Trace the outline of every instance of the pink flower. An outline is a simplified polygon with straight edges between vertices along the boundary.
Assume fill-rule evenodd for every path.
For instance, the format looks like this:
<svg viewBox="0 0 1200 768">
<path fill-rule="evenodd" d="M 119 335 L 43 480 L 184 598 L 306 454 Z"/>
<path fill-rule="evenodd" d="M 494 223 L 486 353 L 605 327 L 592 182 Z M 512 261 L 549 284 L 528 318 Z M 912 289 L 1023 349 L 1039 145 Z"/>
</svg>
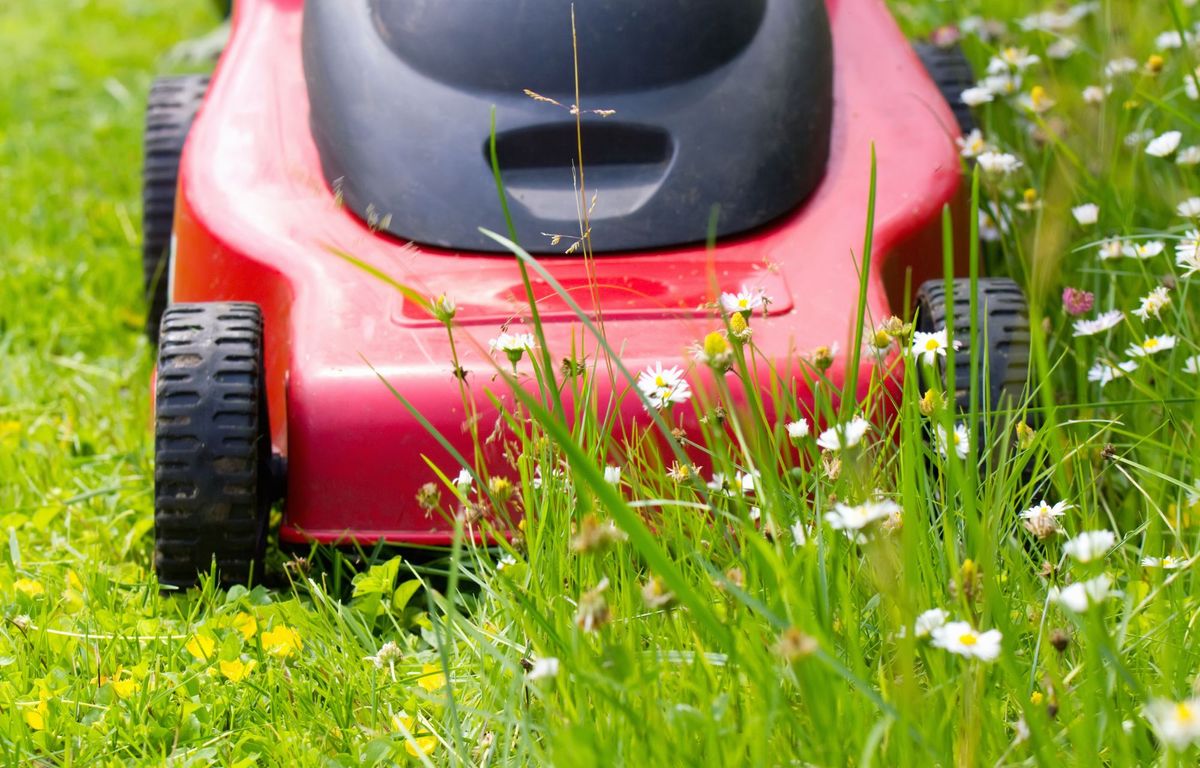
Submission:
<svg viewBox="0 0 1200 768">
<path fill-rule="evenodd" d="M 1062 299 L 1064 308 L 1068 315 L 1076 316 L 1084 314 L 1088 312 L 1093 308 L 1094 302 L 1094 294 L 1090 292 L 1085 291 L 1071 287 L 1067 287 L 1063 289 Z"/>
</svg>

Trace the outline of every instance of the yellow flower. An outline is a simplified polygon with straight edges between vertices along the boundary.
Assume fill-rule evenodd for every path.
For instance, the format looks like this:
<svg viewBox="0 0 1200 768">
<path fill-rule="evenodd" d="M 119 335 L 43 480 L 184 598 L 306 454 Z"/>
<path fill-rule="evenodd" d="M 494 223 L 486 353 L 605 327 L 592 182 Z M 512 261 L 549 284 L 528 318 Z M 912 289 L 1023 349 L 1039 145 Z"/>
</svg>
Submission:
<svg viewBox="0 0 1200 768">
<path fill-rule="evenodd" d="M 185 649 L 196 658 L 202 661 L 209 661 L 213 658 L 213 654 L 215 649 L 215 640 L 211 637 L 206 635 L 198 634 L 192 637 L 185 645 Z"/>
<path fill-rule="evenodd" d="M 1036 706 L 1041 704 L 1044 699 L 1044 695 L 1039 691 L 1033 691 L 1031 695 L 1030 700 L 1031 704 Z"/>
<path fill-rule="evenodd" d="M 20 578 L 15 581 L 13 586 L 18 591 L 30 598 L 36 598 L 45 594 L 45 588 L 40 582 L 26 578 Z"/>
<path fill-rule="evenodd" d="M 45 730 L 47 726 L 48 714 L 48 707 L 45 699 L 41 699 L 35 707 L 27 709 L 23 712 L 23 718 L 28 726 L 35 731 Z"/>
<path fill-rule="evenodd" d="M 422 669 L 423 675 L 417 681 L 418 685 L 430 693 L 441 689 L 446 686 L 446 679 L 444 675 L 439 672 L 440 666 L 432 664 L 425 664 Z"/>
<path fill-rule="evenodd" d="M 419 734 L 417 730 L 419 726 L 414 717 L 404 712 L 394 714 L 392 720 L 397 730 L 406 735 L 405 747 L 407 752 L 414 757 L 420 757 L 429 755 L 439 745 L 436 737 L 422 730 Z"/>
<path fill-rule="evenodd" d="M 73 569 L 68 569 L 66 576 L 66 582 L 68 587 L 82 593 L 84 591 L 84 587 L 78 575 Z"/>
<path fill-rule="evenodd" d="M 245 663 L 239 659 L 235 659 L 231 661 L 220 661 L 218 666 L 222 675 L 231 681 L 237 683 L 247 678 L 258 662 L 251 660 Z"/>
<path fill-rule="evenodd" d="M 240 633 L 245 640 L 250 640 L 256 633 L 258 629 L 256 620 L 254 616 L 248 613 L 243 612 L 236 615 L 232 622 L 233 627 Z"/>
<path fill-rule="evenodd" d="M 284 625 L 280 625 L 262 633 L 262 643 L 265 650 L 272 655 L 281 658 L 287 658 L 297 653 L 304 646 L 298 631 Z"/>
<path fill-rule="evenodd" d="M 122 679 L 117 679 L 110 681 L 113 689 L 117 696 L 121 699 L 127 699 L 140 689 L 140 686 L 135 679 L 130 677 Z"/>
</svg>

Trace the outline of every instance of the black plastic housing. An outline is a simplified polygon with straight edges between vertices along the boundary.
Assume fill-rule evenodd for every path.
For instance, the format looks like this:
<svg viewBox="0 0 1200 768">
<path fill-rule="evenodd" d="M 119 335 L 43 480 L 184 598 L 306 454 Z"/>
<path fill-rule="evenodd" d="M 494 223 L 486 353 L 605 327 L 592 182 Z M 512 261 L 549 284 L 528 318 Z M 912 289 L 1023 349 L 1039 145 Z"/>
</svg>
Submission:
<svg viewBox="0 0 1200 768">
<path fill-rule="evenodd" d="M 518 237 L 530 251 L 559 252 L 542 233 L 578 235 L 577 153 L 570 2 L 566 0 L 510 0 L 418 2 L 395 0 L 306 0 L 302 44 L 312 131 L 327 179 L 352 211 L 400 238 L 453 249 L 495 251 L 498 245 L 478 232 L 478 226 L 505 231 L 487 150 L 491 109 L 496 109 L 498 153 Z M 798 207 L 821 180 L 829 150 L 832 109 L 832 54 L 829 24 L 822 0 L 593 0 L 576 4 L 584 170 L 589 205 L 594 191 L 592 244 L 596 251 L 633 250 L 703 241 L 713 206 L 719 206 L 717 235 L 729 235 L 762 225 Z M 557 100 L 562 107 L 529 98 L 524 88 Z M 607 118 L 590 112 L 614 110 Z"/>
</svg>

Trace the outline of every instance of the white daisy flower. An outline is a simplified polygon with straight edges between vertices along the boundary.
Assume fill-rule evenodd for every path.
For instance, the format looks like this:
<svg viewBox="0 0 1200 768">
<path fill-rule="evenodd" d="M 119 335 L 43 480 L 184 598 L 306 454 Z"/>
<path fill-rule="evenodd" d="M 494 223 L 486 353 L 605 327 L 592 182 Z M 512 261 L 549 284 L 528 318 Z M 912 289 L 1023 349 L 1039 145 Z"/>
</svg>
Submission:
<svg viewBox="0 0 1200 768">
<path fill-rule="evenodd" d="M 1157 35 L 1155 39 L 1155 47 L 1159 50 L 1170 50 L 1182 47 L 1184 38 L 1177 30 L 1168 30 Z"/>
<path fill-rule="evenodd" d="M 743 473 L 739 471 L 736 476 L 738 485 L 744 495 L 748 495 L 761 493 L 761 472 L 754 470 L 755 471 Z"/>
<path fill-rule="evenodd" d="M 1200 373 L 1200 355 L 1194 355 L 1189 357 L 1185 360 L 1182 368 L 1183 372 L 1191 374 Z"/>
<path fill-rule="evenodd" d="M 1105 89 L 1095 85 L 1091 85 L 1084 88 L 1082 92 L 1082 97 L 1085 103 L 1096 105 L 1103 103 L 1107 93 Z"/>
<path fill-rule="evenodd" d="M 1132 73 L 1137 71 L 1139 66 L 1137 61 L 1128 57 L 1123 57 L 1111 60 L 1106 65 L 1104 71 L 1105 76 L 1109 78 L 1113 78 L 1118 76 Z"/>
<path fill-rule="evenodd" d="M 1182 166 L 1191 166 L 1200 164 L 1200 146 L 1192 145 L 1179 150 L 1176 156 L 1176 164 Z"/>
<path fill-rule="evenodd" d="M 1099 206 L 1093 203 L 1087 203 L 1072 208 L 1072 215 L 1079 224 L 1083 226 L 1094 225 L 1098 220 Z"/>
<path fill-rule="evenodd" d="M 817 439 L 817 445 L 824 450 L 836 451 L 852 447 L 858 444 L 869 430 L 870 422 L 860 416 L 856 416 L 844 425 L 836 425 L 822 432 Z"/>
<path fill-rule="evenodd" d="M 1108 530 L 1096 530 L 1083 532 L 1066 542 L 1063 547 L 1065 553 L 1080 563 L 1088 563 L 1103 557 L 1113 548 L 1116 542 L 1116 537 L 1114 533 Z"/>
<path fill-rule="evenodd" d="M 848 505 L 841 503 L 837 503 L 832 511 L 825 514 L 825 521 L 835 530 L 843 530 L 849 533 L 860 531 L 872 523 L 878 521 L 883 520 L 901 512 L 901 507 L 893 501 L 886 499 L 869 500 L 857 505 Z"/>
<path fill-rule="evenodd" d="M 1142 558 L 1140 562 L 1142 566 L 1152 568 L 1160 568 L 1168 570 L 1172 570 L 1181 568 L 1187 563 L 1187 558 L 1177 558 L 1171 555 L 1168 555 L 1161 558 L 1149 556 Z"/>
<path fill-rule="evenodd" d="M 1135 258 L 1145 260 L 1152 258 L 1162 253 L 1165 247 L 1164 243 L 1159 240 L 1150 240 L 1143 242 L 1133 242 L 1125 243 L 1122 247 L 1122 255 L 1131 258 Z"/>
<path fill-rule="evenodd" d="M 988 662 L 995 660 L 1001 652 L 1002 635 L 996 628 L 982 633 L 977 631 L 966 621 L 949 622 L 931 631 L 931 645 L 962 656 Z"/>
<path fill-rule="evenodd" d="M 954 139 L 959 149 L 960 155 L 965 158 L 974 158 L 987 149 L 987 144 L 981 131 L 975 127 L 968 135 Z"/>
<path fill-rule="evenodd" d="M 947 329 L 943 328 L 932 333 L 918 331 L 914 332 L 911 351 L 913 355 L 919 358 L 926 365 L 932 364 L 940 357 L 945 357 L 949 346 Z M 955 340 L 954 349 L 958 350 L 961 346 L 961 341 Z"/>
<path fill-rule="evenodd" d="M 1140 306 L 1132 313 L 1146 322 L 1150 317 L 1159 318 L 1163 309 L 1172 302 L 1167 286 L 1158 286 L 1145 296 L 1140 299 Z"/>
<path fill-rule="evenodd" d="M 1091 336 L 1108 330 L 1119 324 L 1124 318 L 1124 313 L 1119 310 L 1111 310 L 1101 314 L 1093 319 L 1086 319 L 1076 320 L 1073 324 L 1075 336 Z"/>
<path fill-rule="evenodd" d="M 935 608 L 922 612 L 916 619 L 914 625 L 914 635 L 918 638 L 924 638 L 930 636 L 933 631 L 945 625 L 949 618 L 950 614 L 946 610 Z"/>
<path fill-rule="evenodd" d="M 1111 589 L 1112 581 L 1108 574 L 1102 574 L 1094 578 L 1081 582 L 1076 582 L 1064 588 L 1051 587 L 1047 594 L 1050 602 L 1057 603 L 1075 613 L 1085 613 L 1091 606 L 1102 604 L 1107 598 L 1120 596 L 1123 592 Z"/>
<path fill-rule="evenodd" d="M 528 333 L 511 334 L 506 332 L 489 341 L 489 347 L 492 352 L 502 352 L 513 366 L 515 367 L 526 351 L 532 351 L 536 344 L 534 336 Z"/>
<path fill-rule="evenodd" d="M 732 490 L 733 485 L 723 473 L 719 472 L 714 472 L 711 479 L 706 485 L 709 490 L 716 492 L 728 492 Z"/>
<path fill-rule="evenodd" d="M 1097 360 L 1089 370 L 1087 376 L 1089 381 L 1098 383 L 1102 387 L 1113 380 L 1122 377 L 1138 368 L 1136 361 L 1129 360 L 1116 363 L 1106 360 Z"/>
<path fill-rule="evenodd" d="M 967 458 L 969 452 L 970 438 L 970 431 L 966 425 L 960 422 L 956 425 L 948 437 L 946 431 L 940 424 L 935 427 L 935 431 L 939 450 L 942 456 L 948 457 L 951 445 L 956 456 L 961 459 Z"/>
<path fill-rule="evenodd" d="M 1040 58 L 1034 54 L 1029 54 L 1028 49 L 1009 46 L 1001 50 L 998 55 L 991 57 L 986 71 L 993 74 L 1007 71 L 1011 68 L 1018 71 L 1022 71 L 1039 62 Z"/>
<path fill-rule="evenodd" d="M 535 658 L 527 675 L 527 679 L 531 681 L 552 678 L 558 675 L 560 668 L 560 662 L 558 658 L 554 657 L 545 657 L 543 658 Z"/>
<path fill-rule="evenodd" d="M 1021 168 L 1023 164 L 1020 159 L 1011 154 L 992 151 L 988 151 L 980 154 L 976 159 L 978 164 L 984 172 L 995 175 L 1009 175 Z"/>
<path fill-rule="evenodd" d="M 1187 278 L 1200 271 L 1200 231 L 1190 229 L 1175 246 L 1176 265 L 1184 270 L 1182 277 Z"/>
<path fill-rule="evenodd" d="M 1117 259 L 1123 255 L 1123 244 L 1120 239 L 1112 238 L 1102 242 L 1098 248 L 1100 261 Z"/>
<path fill-rule="evenodd" d="M 1147 145 L 1145 151 L 1149 155 L 1157 157 L 1166 157 L 1175 152 L 1179 145 L 1182 137 L 1181 131 L 1168 131 L 1152 139 Z"/>
<path fill-rule="evenodd" d="M 727 313 L 752 313 L 764 305 L 765 297 L 763 290 L 743 290 L 736 293 L 722 293 L 720 299 L 722 309 Z"/>
<path fill-rule="evenodd" d="M 1192 744 L 1200 744 L 1200 697 L 1195 697 L 1182 701 L 1176 702 L 1163 699 L 1153 699 L 1145 706 L 1145 715 L 1160 739 L 1179 752 L 1187 750 Z"/>
<path fill-rule="evenodd" d="M 996 95 L 1002 95 L 1007 96 L 1017 93 L 1020 89 L 1023 80 L 1019 74 L 1011 73 L 1000 73 L 986 76 L 979 86 Z"/>
<path fill-rule="evenodd" d="M 1043 500 L 1019 514 L 1021 519 L 1042 518 L 1057 518 L 1062 516 L 1069 510 L 1075 506 L 1064 501 L 1060 501 L 1051 506 L 1047 501 Z"/>
<path fill-rule="evenodd" d="M 1155 134 L 1153 130 L 1145 129 L 1147 130 L 1135 131 L 1131 132 L 1124 137 L 1123 142 L 1126 147 L 1134 148 L 1147 143 L 1155 138 Z"/>
<path fill-rule="evenodd" d="M 1160 335 L 1158 336 L 1149 336 L 1144 341 L 1139 344 L 1133 344 L 1128 348 L 1127 353 L 1130 357 L 1144 357 L 1162 352 L 1167 351 L 1175 347 L 1177 340 L 1175 336 L 1171 335 Z"/>
<path fill-rule="evenodd" d="M 606 465 L 604 472 L 604 479 L 608 484 L 615 485 L 619 485 L 621 480 L 621 468 L 618 466 L 610 465 Z"/>
<path fill-rule="evenodd" d="M 793 441 L 798 441 L 808 435 L 810 431 L 809 423 L 807 419 L 802 417 L 792 422 L 786 423 L 786 428 L 789 438 Z"/>
<path fill-rule="evenodd" d="M 1072 38 L 1063 37 L 1059 39 L 1047 46 L 1046 51 L 1049 58 L 1056 60 L 1065 60 L 1075 53 L 1079 47 L 1078 43 Z"/>
<path fill-rule="evenodd" d="M 648 401 L 650 406 L 657 410 L 661 410 L 673 404 L 686 402 L 691 396 L 690 386 L 683 377 L 683 372 L 677 367 L 663 368 L 660 361 L 653 366 L 640 373 L 636 384 Z"/>
<path fill-rule="evenodd" d="M 454 482 L 454 486 L 461 496 L 466 496 L 471 490 L 473 483 L 473 478 L 471 472 L 463 467 L 459 472 Z"/>
<path fill-rule="evenodd" d="M 962 91 L 960 95 L 960 99 L 963 104 L 972 107 L 979 106 L 986 103 L 992 102 L 994 98 L 993 92 L 985 86 L 973 86 Z"/>
<path fill-rule="evenodd" d="M 1177 204 L 1176 212 L 1180 217 L 1189 218 L 1193 218 L 1200 217 L 1200 197 L 1191 197 Z"/>
<path fill-rule="evenodd" d="M 792 534 L 794 546 L 799 547 L 804 546 L 808 540 L 807 531 L 805 525 L 802 520 L 796 520 L 790 528 Z"/>
</svg>

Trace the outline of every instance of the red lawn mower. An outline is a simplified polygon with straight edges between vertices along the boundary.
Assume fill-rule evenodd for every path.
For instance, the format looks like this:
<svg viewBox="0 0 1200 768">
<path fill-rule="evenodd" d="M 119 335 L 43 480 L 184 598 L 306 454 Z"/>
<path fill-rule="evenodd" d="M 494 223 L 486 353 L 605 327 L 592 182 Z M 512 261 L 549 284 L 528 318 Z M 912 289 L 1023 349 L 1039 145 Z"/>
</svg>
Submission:
<svg viewBox="0 0 1200 768">
<path fill-rule="evenodd" d="M 431 296 L 448 291 L 457 301 L 456 331 L 490 337 L 527 304 L 517 261 L 477 228 L 505 229 L 490 160 L 491 114 L 508 203 L 519 240 L 587 311 L 603 308 L 607 335 L 630 370 L 685 358 L 687 346 L 710 330 L 713 277 L 726 291 L 749 287 L 772 297 L 770 316 L 754 320 L 755 344 L 785 377 L 800 352 L 847 336 L 855 321 L 859 280 L 851 254 L 861 247 L 873 144 L 877 155 L 876 225 L 867 300 L 873 318 L 908 314 L 903 287 L 941 276 L 940 209 L 963 198 L 955 139 L 971 119 L 956 97 L 973 79 L 959 49 L 909 45 L 880 0 L 607 0 L 577 4 L 579 87 L 592 106 L 613 112 L 582 116 L 583 162 L 594 200 L 591 265 L 541 234 L 578 232 L 575 116 L 524 95 L 525 88 L 570 105 L 576 93 L 569 5 L 565 0 L 497 0 L 472 4 L 397 0 L 238 0 L 229 42 L 213 75 L 161 78 L 150 91 L 145 138 L 144 265 L 151 336 L 158 344 L 155 408 L 155 563 L 161 583 L 188 586 L 215 561 L 224 582 L 242 581 L 261 568 L 271 505 L 283 500 L 282 543 L 439 545 L 451 541 L 451 527 L 417 507 L 415 495 L 432 476 L 422 455 L 454 474 L 454 460 L 379 380 L 381 375 L 467 456 L 472 453 L 445 329 L 426 309 L 333 252 L 341 251 Z M 984 280 L 991 393 L 1025 380 L 1023 298 L 1010 281 Z M 533 283 L 549 348 L 567 351 L 581 324 L 562 297 L 537 278 Z M 935 328 L 948 300 L 938 282 L 921 287 L 919 323 Z M 493 368 L 485 348 L 462 345 L 461 364 L 483 382 Z M 638 398 L 622 398 L 622 418 L 645 418 Z M 719 206 L 714 247 L 705 245 L 713 206 Z M 827 374 L 836 382 L 846 375 L 839 360 Z M 957 319 L 967 323 L 965 287 Z"/>
</svg>

